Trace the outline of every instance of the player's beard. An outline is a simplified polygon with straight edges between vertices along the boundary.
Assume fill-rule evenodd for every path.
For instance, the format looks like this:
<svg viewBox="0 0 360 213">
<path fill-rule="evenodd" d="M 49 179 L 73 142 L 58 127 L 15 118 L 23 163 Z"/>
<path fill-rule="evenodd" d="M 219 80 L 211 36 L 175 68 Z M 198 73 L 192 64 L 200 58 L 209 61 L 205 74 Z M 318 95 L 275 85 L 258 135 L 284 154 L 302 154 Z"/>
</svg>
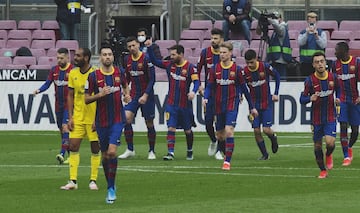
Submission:
<svg viewBox="0 0 360 213">
<path fill-rule="evenodd" d="M 86 63 L 82 60 L 79 61 L 75 60 L 74 63 L 75 66 L 79 67 L 83 67 L 85 64 Z"/>
</svg>

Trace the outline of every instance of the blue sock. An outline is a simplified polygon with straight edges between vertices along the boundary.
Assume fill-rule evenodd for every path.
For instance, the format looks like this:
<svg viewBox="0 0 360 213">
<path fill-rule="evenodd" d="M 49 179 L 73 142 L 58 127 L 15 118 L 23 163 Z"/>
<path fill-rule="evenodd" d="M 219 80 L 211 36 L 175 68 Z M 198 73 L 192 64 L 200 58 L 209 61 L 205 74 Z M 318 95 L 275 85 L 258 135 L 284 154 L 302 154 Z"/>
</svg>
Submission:
<svg viewBox="0 0 360 213">
<path fill-rule="evenodd" d="M 66 133 L 62 133 L 62 142 L 60 154 L 63 156 L 65 156 L 65 154 L 69 149 L 69 132 L 64 132 Z"/>
<path fill-rule="evenodd" d="M 132 151 L 134 150 L 133 145 L 133 129 L 131 124 L 126 124 L 124 130 L 125 139 L 127 143 L 128 149 Z"/>
<path fill-rule="evenodd" d="M 115 180 L 117 168 L 118 161 L 117 157 L 114 158 L 109 160 L 108 163 L 108 180 L 107 178 L 108 184 L 108 189 L 111 188 L 115 188 Z"/>
<path fill-rule="evenodd" d="M 232 156 L 232 155 L 234 148 L 234 139 L 233 137 L 229 137 L 226 139 L 225 150 L 225 161 L 229 162 L 230 163 Z"/>
<path fill-rule="evenodd" d="M 259 142 L 257 142 L 257 144 L 259 148 L 259 149 L 261 152 L 263 156 L 267 157 L 268 155 L 268 153 L 266 149 L 265 142 L 263 141 Z"/>
</svg>

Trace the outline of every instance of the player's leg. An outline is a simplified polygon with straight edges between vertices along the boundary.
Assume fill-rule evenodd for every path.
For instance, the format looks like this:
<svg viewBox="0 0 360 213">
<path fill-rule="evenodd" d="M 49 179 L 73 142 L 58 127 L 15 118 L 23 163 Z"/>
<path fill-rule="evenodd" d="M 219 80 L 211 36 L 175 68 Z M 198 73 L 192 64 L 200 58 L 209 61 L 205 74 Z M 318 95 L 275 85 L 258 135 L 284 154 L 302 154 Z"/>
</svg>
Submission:
<svg viewBox="0 0 360 213">
<path fill-rule="evenodd" d="M 318 125 L 313 126 L 314 135 L 313 133 L 314 149 L 314 153 L 317 164 L 320 170 L 320 176 L 319 174 L 318 178 L 326 178 L 327 176 L 327 172 L 324 161 L 324 154 L 322 148 L 322 139 L 324 134 L 322 126 Z"/>
<path fill-rule="evenodd" d="M 208 149 L 208 155 L 211 156 L 215 154 L 217 150 L 218 147 L 217 140 L 215 133 L 214 124 L 214 100 L 211 96 L 208 100 L 208 103 L 206 104 L 205 111 L 205 123 L 206 131 L 210 139 L 210 143 Z"/>
<path fill-rule="evenodd" d="M 192 129 L 191 129 L 193 121 L 193 115 L 192 108 L 187 108 L 185 109 L 181 109 L 180 112 L 181 113 L 179 117 L 178 115 L 178 124 L 179 124 L 183 127 L 186 138 L 187 146 L 187 151 L 186 160 L 193 160 L 193 147 L 194 137 Z"/>
<path fill-rule="evenodd" d="M 167 135 L 167 145 L 168 151 L 167 155 L 163 156 L 163 160 L 173 160 L 174 158 L 175 137 L 175 136 L 178 117 L 178 108 L 176 107 L 167 105 L 166 108 L 165 116 L 168 128 Z"/>
<path fill-rule="evenodd" d="M 133 135 L 134 135 L 132 126 L 132 122 L 135 116 L 134 112 L 131 110 L 133 105 L 133 107 L 135 107 L 134 103 L 130 103 L 130 105 L 125 107 L 129 110 L 125 110 L 126 119 L 126 123 L 124 128 L 124 132 L 125 138 L 127 144 L 127 148 L 124 153 L 118 156 L 118 158 L 123 159 L 124 159 L 135 156 L 135 153 L 133 143 Z"/>
<path fill-rule="evenodd" d="M 333 167 L 333 163 L 332 154 L 335 148 L 336 130 L 336 122 L 332 122 L 334 123 L 329 123 L 324 125 L 324 133 L 326 145 L 326 164 L 328 169 L 332 169 Z"/>
<path fill-rule="evenodd" d="M 267 109 L 262 111 L 262 120 L 263 132 L 267 135 L 271 142 L 272 146 L 271 145 L 273 154 L 274 153 L 277 153 L 278 149 L 278 143 L 277 136 L 271 128 L 273 120 L 273 104 L 271 104 Z"/>
<path fill-rule="evenodd" d="M 98 190 L 96 183 L 98 176 L 99 169 L 98 169 L 100 164 L 101 158 L 99 153 L 100 149 L 98 136 L 91 124 L 87 124 L 86 126 L 87 136 L 90 142 L 91 153 L 90 164 L 91 167 L 90 176 L 89 186 L 90 190 Z"/>
<path fill-rule="evenodd" d="M 56 159 L 58 160 L 59 164 L 63 164 L 65 160 L 65 155 L 68 150 L 69 146 L 69 132 L 67 126 L 67 117 L 63 116 L 66 115 L 64 112 L 57 112 L 56 115 L 57 125 L 59 129 L 61 137 L 61 148 L 59 154 L 56 155 Z"/>
<path fill-rule="evenodd" d="M 348 162 L 350 160 L 348 152 L 349 143 L 348 136 L 348 129 L 349 115 L 351 118 L 350 111 L 350 106 L 346 103 L 340 103 L 340 112 L 338 115 L 338 121 L 340 124 L 340 139 L 343 155 L 344 159 L 343 162 L 343 166 L 347 166 Z"/>
<path fill-rule="evenodd" d="M 155 150 L 156 135 L 156 131 L 154 126 L 154 122 L 153 122 L 155 115 L 155 103 L 154 98 L 149 98 L 154 96 L 150 96 L 147 101 L 144 105 L 141 105 L 142 116 L 144 117 L 147 129 L 147 134 L 149 147 L 148 158 L 149 159 L 151 160 L 156 159 Z"/>
<path fill-rule="evenodd" d="M 352 146 L 356 143 L 359 133 L 360 117 L 360 105 L 358 104 L 354 105 L 352 105 L 351 114 L 349 121 L 351 128 L 351 132 L 349 144 L 349 156 L 352 161 L 353 158 Z"/>
<path fill-rule="evenodd" d="M 82 139 L 86 134 L 85 125 L 75 123 L 74 126 L 73 130 L 70 132 L 69 137 L 69 143 L 70 141 L 69 148 L 70 152 L 69 159 L 69 173 L 70 177 L 69 182 L 65 185 L 60 187 L 60 189 L 67 190 L 77 189 L 77 183 L 78 169 L 80 161 L 80 157 L 79 150 Z"/>
</svg>

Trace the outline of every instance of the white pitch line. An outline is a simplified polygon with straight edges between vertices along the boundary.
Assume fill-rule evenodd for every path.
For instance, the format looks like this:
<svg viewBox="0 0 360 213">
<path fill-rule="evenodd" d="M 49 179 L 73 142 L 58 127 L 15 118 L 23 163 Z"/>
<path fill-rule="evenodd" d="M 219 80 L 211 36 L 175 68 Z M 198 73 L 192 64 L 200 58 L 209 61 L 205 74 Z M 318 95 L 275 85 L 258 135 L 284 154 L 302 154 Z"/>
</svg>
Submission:
<svg viewBox="0 0 360 213">
<path fill-rule="evenodd" d="M 232 171 L 212 172 L 208 171 L 204 172 L 198 171 L 194 171 L 191 169 L 216 169 L 220 171 L 220 167 L 210 167 L 188 166 L 121 166 L 117 168 L 122 171 L 134 172 L 155 173 L 161 173 L 184 174 L 209 175 L 217 175 L 240 176 L 244 176 L 267 177 L 273 177 L 296 178 L 313 178 L 316 176 L 306 175 L 295 175 L 273 174 L 254 173 L 234 172 L 234 170 L 240 169 L 247 170 L 251 169 L 270 170 L 319 170 L 316 168 L 297 168 L 289 167 L 291 168 L 277 167 L 232 167 Z M 52 165 L 0 165 L 0 168 L 65 168 L 68 166 Z M 354 168 L 346 168 L 344 169 L 340 168 L 336 168 L 332 170 L 355 171 L 359 171 L 360 169 Z M 338 177 L 338 178 L 353 179 L 357 179 L 358 177 L 347 176 L 345 177 Z M 178 169 L 190 169 L 192 171 L 187 171 L 175 170 Z M 90 166 L 78 166 L 81 168 L 90 168 Z M 333 177 L 337 178 L 335 175 L 330 177 L 334 178 Z"/>
</svg>

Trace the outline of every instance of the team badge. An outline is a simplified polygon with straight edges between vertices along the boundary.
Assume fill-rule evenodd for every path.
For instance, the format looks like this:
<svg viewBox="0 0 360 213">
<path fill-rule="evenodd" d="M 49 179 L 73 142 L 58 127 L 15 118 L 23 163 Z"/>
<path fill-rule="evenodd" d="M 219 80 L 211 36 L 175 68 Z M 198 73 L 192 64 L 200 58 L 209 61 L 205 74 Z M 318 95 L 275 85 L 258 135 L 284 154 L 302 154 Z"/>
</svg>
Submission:
<svg viewBox="0 0 360 213">
<path fill-rule="evenodd" d="M 330 87 L 334 87 L 334 81 L 329 81 L 329 85 Z"/>
<path fill-rule="evenodd" d="M 181 75 L 186 75 L 187 74 L 187 70 L 185 69 L 183 69 L 181 73 L 183 74 Z"/>
<path fill-rule="evenodd" d="M 349 67 L 350 71 L 355 71 L 355 67 L 356 66 L 352 65 Z"/>
<path fill-rule="evenodd" d="M 141 69 L 143 68 L 143 63 L 138 63 L 138 68 Z"/>
<path fill-rule="evenodd" d="M 233 71 L 231 71 L 229 75 L 231 76 L 229 77 L 233 77 L 231 78 L 235 77 L 235 72 Z"/>
<path fill-rule="evenodd" d="M 263 78 L 265 77 L 265 72 L 260 72 L 259 75 L 262 79 Z"/>
<path fill-rule="evenodd" d="M 116 76 L 118 77 L 115 77 L 115 82 L 119 83 L 120 81 L 120 77 Z"/>
</svg>

